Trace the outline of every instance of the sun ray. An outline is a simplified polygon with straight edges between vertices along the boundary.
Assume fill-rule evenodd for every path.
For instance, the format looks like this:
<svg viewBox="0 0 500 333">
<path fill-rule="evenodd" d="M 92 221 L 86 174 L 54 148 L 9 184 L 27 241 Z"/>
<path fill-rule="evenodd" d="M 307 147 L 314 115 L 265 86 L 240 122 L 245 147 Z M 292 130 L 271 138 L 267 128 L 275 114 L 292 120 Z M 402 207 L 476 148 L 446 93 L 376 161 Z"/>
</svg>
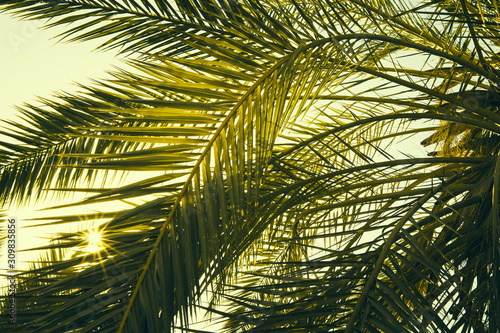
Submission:
<svg viewBox="0 0 500 333">
<path fill-rule="evenodd" d="M 87 244 L 83 250 L 83 251 L 91 253 L 94 253 L 99 251 L 105 248 L 105 246 L 104 241 L 102 236 L 102 232 L 97 229 L 89 229 L 88 231 L 84 232 L 85 238 L 85 243 Z"/>
</svg>

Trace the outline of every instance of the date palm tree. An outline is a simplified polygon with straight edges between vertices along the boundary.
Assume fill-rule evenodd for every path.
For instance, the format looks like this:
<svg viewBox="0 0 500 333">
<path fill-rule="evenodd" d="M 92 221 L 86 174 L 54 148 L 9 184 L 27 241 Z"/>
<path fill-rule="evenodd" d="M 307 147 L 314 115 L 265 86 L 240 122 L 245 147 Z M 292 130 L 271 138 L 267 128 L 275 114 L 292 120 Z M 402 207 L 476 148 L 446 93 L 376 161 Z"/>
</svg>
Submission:
<svg viewBox="0 0 500 333">
<path fill-rule="evenodd" d="M 499 12 L 496 0 L 454 0 L 414 2 L 381 0 L 261 0 L 194 0 L 190 1 L 142 0 L 0 0 L 0 9 L 24 19 L 43 19 L 48 27 L 63 25 L 68 29 L 60 37 L 69 41 L 101 40 L 101 49 L 117 49 L 129 58 L 122 68 L 78 94 L 60 93 L 51 100 L 41 100 L 44 106 L 26 105 L 20 109 L 24 122 L 9 122 L 15 128 L 1 133 L 20 143 L 1 142 L 0 197 L 5 207 L 45 199 L 49 193 L 86 193 L 85 200 L 65 204 L 76 213 L 46 218 L 47 226 L 98 220 L 103 248 L 96 252 L 84 251 L 90 230 L 55 234 L 51 244 L 42 249 L 31 270 L 17 274 L 17 325 L 2 325 L 4 332 L 168 332 L 189 326 L 195 310 L 210 312 L 213 323 L 222 320 L 226 332 L 497 332 L 500 326 L 499 264 L 500 116 Z M 429 156 L 394 148 L 399 142 L 421 136 Z M 140 180 L 116 185 L 112 177 L 133 171 Z M 106 203 L 110 210 L 85 214 L 82 206 Z M 125 202 L 130 207 L 113 210 L 117 202 Z"/>
</svg>

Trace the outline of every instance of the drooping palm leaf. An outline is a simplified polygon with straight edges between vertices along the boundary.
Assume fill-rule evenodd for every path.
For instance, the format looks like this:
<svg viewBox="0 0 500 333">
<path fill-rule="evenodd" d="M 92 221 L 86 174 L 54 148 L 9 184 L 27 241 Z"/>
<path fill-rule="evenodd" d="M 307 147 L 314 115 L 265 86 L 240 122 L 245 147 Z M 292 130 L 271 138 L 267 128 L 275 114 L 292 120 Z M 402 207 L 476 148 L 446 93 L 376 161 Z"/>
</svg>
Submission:
<svg viewBox="0 0 500 333">
<path fill-rule="evenodd" d="M 208 144 L 202 139 L 191 139 L 186 137 L 205 137 L 211 133 L 212 124 L 218 122 L 217 112 L 225 111 L 235 97 L 205 88 L 209 95 L 198 89 L 174 91 L 183 86 L 177 81 L 170 81 L 167 76 L 157 80 L 135 79 L 135 83 L 128 76 L 126 84 L 140 91 L 146 88 L 160 90 L 172 88 L 165 99 L 142 99 L 116 88 L 121 108 L 91 106 L 92 110 L 115 115 L 116 122 L 121 123 L 121 114 L 126 117 L 125 124 L 133 123 L 139 131 L 127 126 L 78 126 L 68 137 L 100 139 L 105 141 L 142 142 L 157 144 L 171 143 L 174 148 L 153 149 L 163 168 L 178 169 L 171 165 L 178 162 L 190 164 L 185 153 L 173 160 L 169 150 L 192 151 L 191 156 L 196 155 L 197 146 L 182 149 L 176 142 L 206 145 L 178 197 L 162 197 L 118 216 L 106 224 L 107 240 L 118 245 L 102 259 L 109 258 L 107 270 L 124 263 L 116 260 L 123 257 L 128 262 L 138 264 L 133 273 L 142 266 L 153 246 L 154 270 L 147 263 L 139 282 L 127 281 L 132 288 L 137 284 L 138 297 L 132 309 L 129 331 L 145 325 L 155 331 L 159 328 L 167 329 L 175 312 L 180 309 L 186 311 L 188 302 L 192 302 L 199 277 L 200 263 L 208 273 L 206 280 L 213 280 L 231 260 L 240 245 L 228 243 L 230 235 L 238 230 L 233 227 L 245 216 L 244 212 L 253 206 L 247 202 L 243 204 L 243 196 L 256 197 L 256 191 L 269 157 L 269 152 L 279 131 L 295 113 L 297 103 L 304 103 L 303 93 L 313 97 L 325 86 L 321 81 L 332 69 L 324 64 L 331 58 L 332 49 L 323 50 L 312 45 L 294 52 L 269 69 L 236 103 Z M 83 163 L 76 165 L 63 163 L 56 166 L 65 168 L 120 169 L 133 170 L 133 166 L 151 162 L 152 155 L 144 153 L 113 153 L 103 158 L 104 151 L 90 152 L 61 152 L 58 156 L 82 159 Z M 78 290 L 67 295 L 75 299 L 62 308 L 59 300 L 54 300 L 54 310 L 44 301 L 43 316 L 31 301 L 22 309 L 24 313 L 37 312 L 40 316 L 36 322 L 27 323 L 28 327 L 46 327 L 49 323 L 56 331 L 73 323 L 80 324 L 86 320 L 77 314 L 67 317 L 75 309 L 79 299 L 88 293 Z M 43 294 L 67 294 L 69 290 L 78 289 L 73 281 L 87 277 L 96 285 L 92 290 L 98 295 L 109 287 L 105 278 L 106 271 L 93 266 L 66 278 L 63 270 L 60 282 L 52 284 Z M 124 250 L 125 243 L 119 238 L 127 231 L 136 231 L 137 240 L 146 246 L 138 253 L 143 253 L 145 259 L 130 261 L 131 254 Z M 87 325 L 86 329 L 113 329 L 119 322 L 119 317 L 106 301 L 97 312 L 109 319 L 105 322 L 97 321 Z M 170 218 L 164 224 L 156 241 L 144 235 L 143 212 L 151 216 L 150 223 L 158 223 L 158 217 L 170 214 Z M 221 71 L 226 75 L 234 65 L 223 61 L 204 63 L 211 75 Z M 172 65 L 166 66 L 157 65 L 161 70 L 180 80 L 185 74 L 195 77 L 200 75 L 178 68 L 171 72 Z M 161 311 L 160 321 L 150 314 L 151 298 L 154 294 L 159 296 L 157 305 Z M 211 232 L 215 243 L 197 239 L 197 228 Z M 207 205 L 210 214 L 197 222 L 192 205 L 200 210 Z M 156 293 L 150 282 L 159 279 L 158 285 L 170 288 L 172 292 Z M 305 79 L 298 85 L 293 85 L 291 73 L 302 72 Z M 185 126 L 175 127 L 172 123 L 197 124 L 208 121 L 209 127 L 202 128 Z M 286 96 L 263 107 L 259 101 L 270 96 Z M 215 251 L 226 242 L 227 254 L 223 257 Z M 79 241 L 65 235 L 66 246 L 76 245 Z M 152 112 L 155 126 L 140 126 L 141 122 L 146 124 Z M 191 108 L 206 110 L 205 114 L 194 113 L 190 123 Z M 217 103 L 205 103 L 211 94 L 216 96 Z M 312 68 L 308 60 L 313 52 L 319 55 L 320 61 L 312 57 Z M 94 96 L 108 96 L 101 90 L 93 90 Z M 195 224 L 192 230 L 186 230 L 184 223 Z M 126 294 L 121 294 L 113 300 L 122 302 Z M 165 127 L 160 127 L 158 120 L 170 123 Z M 225 198 L 225 188 L 231 189 L 229 198 Z M 142 222 L 142 227 L 134 229 L 131 225 Z M 197 198 L 192 203 L 182 198 Z M 187 93 L 195 101 L 186 101 Z M 200 253 L 200 241 L 206 243 Z M 149 213 L 152 208 L 158 211 L 153 215 Z M 172 63 L 171 59 L 163 58 L 168 64 Z M 230 212 L 225 201 L 230 200 Z M 234 71 L 236 77 L 245 75 Z M 175 115 L 183 121 L 171 119 Z M 113 156 L 114 163 L 106 160 Z M 143 276 L 148 280 L 141 285 Z M 251 227 L 239 224 L 238 228 Z M 121 291 L 126 292 L 127 288 L 123 285 Z M 159 277 L 157 271 L 166 273 Z M 173 286 L 167 282 L 173 278 Z M 128 191 L 121 190 L 130 195 L 130 186 Z M 172 232 L 179 233 L 178 239 Z M 87 261 L 96 259 L 88 256 Z M 199 66 L 199 61 L 192 66 Z"/>
<path fill-rule="evenodd" d="M 491 19 L 498 11 L 491 3 L 428 4 L 413 10 L 405 2 L 317 1 L 295 2 L 191 2 L 179 1 L 175 6 L 162 1 L 2 1 L 5 9 L 33 17 L 61 17 L 53 24 L 75 23 L 67 32 L 79 40 L 104 37 L 104 47 L 121 46 L 143 58 L 132 62 L 135 71 L 118 71 L 112 79 L 88 90 L 88 96 L 62 96 L 66 104 L 47 103 L 55 112 L 32 108 L 27 114 L 35 131 L 27 127 L 11 136 L 32 146 L 24 149 L 6 143 L 19 171 L 5 173 L 6 184 L 16 184 L 14 191 L 4 193 L 4 201 L 12 201 L 17 193 L 29 193 L 31 189 L 80 190 L 77 182 L 86 170 L 161 170 L 161 174 L 115 188 L 96 188 L 82 204 L 148 198 L 130 209 L 97 216 L 107 219 L 101 228 L 111 246 L 99 256 L 78 254 L 74 258 L 49 260 L 49 265 L 19 276 L 23 283 L 20 328 L 31 331 L 111 331 L 152 332 L 169 331 L 176 320 L 184 327 L 201 292 L 213 290 L 213 307 L 221 296 L 236 305 L 230 312 L 211 309 L 228 318 L 228 331 L 389 331 L 450 331 L 470 328 L 495 330 L 498 307 L 497 247 L 498 123 L 496 32 Z M 434 157 L 397 159 L 384 149 L 389 142 L 409 134 L 435 130 L 436 126 L 412 128 L 412 121 L 441 120 L 442 124 L 424 143 L 437 145 Z M 50 248 L 75 247 L 83 241 L 82 233 L 61 234 Z M 50 164 L 31 163 L 32 153 L 49 150 Z M 63 110 L 86 119 L 66 125 Z M 63 141 L 88 148 L 55 149 Z M 66 223 L 79 219 L 77 215 L 57 218 L 55 223 Z M 298 121 L 304 114 L 313 118 L 307 125 Z M 47 180 L 38 170 L 50 169 Z M 96 20 L 85 21 L 90 9 Z"/>
<path fill-rule="evenodd" d="M 364 95 L 343 98 L 354 119 L 331 118 L 334 125 L 318 122 L 318 126 L 331 126 L 325 131 L 302 129 L 311 138 L 298 140 L 296 145 L 276 155 L 274 165 L 281 165 L 268 179 L 275 190 L 266 199 L 276 203 L 267 205 L 274 225 L 266 226 L 267 239 L 251 250 L 262 254 L 243 275 L 243 283 L 224 295 L 235 307 L 229 312 L 213 311 L 227 317 L 227 331 L 276 331 L 291 330 L 299 332 L 354 331 L 439 331 L 476 330 L 495 331 L 498 305 L 497 250 L 497 204 L 496 195 L 498 131 L 469 121 L 484 120 L 496 125 L 496 70 L 484 73 L 465 64 L 465 74 L 445 68 L 450 66 L 464 70 L 450 51 L 445 57 L 435 45 L 433 52 L 415 44 L 415 49 L 448 58 L 431 63 L 438 65 L 428 71 L 407 69 L 393 61 L 391 69 L 357 66 L 360 71 L 398 84 L 399 92 L 379 98 Z M 438 145 L 437 156 L 455 156 L 446 162 L 440 158 L 395 160 L 368 144 L 386 136 L 382 129 L 392 132 L 399 127 L 396 119 L 438 118 L 440 114 L 447 123 L 424 143 Z M 413 115 L 403 112 L 385 116 L 371 114 L 392 106 L 399 109 L 403 105 L 425 112 Z M 352 167 L 326 172 L 338 161 L 347 157 Z M 422 163 L 439 163 L 440 168 L 411 167 Z M 411 102 L 412 91 L 401 92 L 405 85 L 420 95 Z M 444 80 L 430 80 L 427 73 L 437 76 L 442 71 Z M 458 92 L 444 95 L 441 91 L 451 89 L 460 84 Z M 378 132 L 367 132 L 368 123 L 379 128 Z M 390 159 L 386 162 L 373 162 L 371 158 Z M 390 100 L 399 94 L 406 100 Z M 322 112 L 337 114 L 333 108 Z M 477 89 L 486 82 L 486 90 Z M 287 174 L 293 171 L 295 179 Z"/>
</svg>

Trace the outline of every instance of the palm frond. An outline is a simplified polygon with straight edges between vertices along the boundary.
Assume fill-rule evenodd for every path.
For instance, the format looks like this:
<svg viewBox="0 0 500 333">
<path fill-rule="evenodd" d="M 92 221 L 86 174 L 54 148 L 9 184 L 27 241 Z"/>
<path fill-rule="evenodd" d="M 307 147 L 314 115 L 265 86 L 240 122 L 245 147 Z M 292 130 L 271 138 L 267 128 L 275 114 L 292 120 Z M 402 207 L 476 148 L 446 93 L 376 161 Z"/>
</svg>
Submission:
<svg viewBox="0 0 500 333">
<path fill-rule="evenodd" d="M 1 1 L 2 8 L 28 18 L 59 17 L 48 25 L 73 24 L 62 37 L 80 40 L 105 37 L 104 47 L 120 46 L 125 52 L 137 52 L 129 70 L 117 69 L 111 79 L 86 88 L 86 94 L 58 96 L 62 102 L 44 100 L 47 109 L 28 105 L 23 111 L 29 126 L 11 122 L 18 130 L 1 132 L 24 144 L 3 143 L 2 198 L 4 202 L 24 201 L 30 193 L 83 191 L 82 179 L 91 187 L 85 200 L 60 206 L 76 209 L 85 204 L 127 202 L 131 208 L 86 215 L 74 214 L 47 219 L 50 226 L 103 219 L 99 229 L 108 247 L 92 254 L 82 250 L 86 232 L 60 233 L 51 244 L 37 250 L 79 249 L 70 257 L 41 258 L 46 264 L 19 275 L 21 293 L 19 326 L 7 330 L 107 332 L 160 332 L 187 327 L 203 292 L 213 296 L 207 309 L 226 319 L 227 332 L 288 331 L 306 332 L 345 331 L 495 331 L 498 327 L 498 219 L 499 83 L 496 28 L 493 23 L 498 11 L 494 3 L 461 1 L 457 3 L 432 2 L 414 7 L 406 2 L 328 1 L 178 1 L 175 5 L 162 1 L 53 1 Z M 158 171 L 134 182 L 113 187 L 92 187 L 96 174 L 110 171 Z M 403 151 L 404 159 L 388 146 L 413 134 L 427 134 L 424 144 L 433 148 L 426 158 Z M 223 310 L 226 301 L 233 309 Z"/>
</svg>

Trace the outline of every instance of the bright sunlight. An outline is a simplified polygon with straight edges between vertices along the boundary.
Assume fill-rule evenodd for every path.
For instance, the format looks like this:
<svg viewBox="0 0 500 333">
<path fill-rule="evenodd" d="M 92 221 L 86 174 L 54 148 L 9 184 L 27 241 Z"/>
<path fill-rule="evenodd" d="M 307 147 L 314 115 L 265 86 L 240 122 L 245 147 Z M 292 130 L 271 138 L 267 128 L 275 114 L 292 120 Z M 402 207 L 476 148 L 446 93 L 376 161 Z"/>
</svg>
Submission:
<svg viewBox="0 0 500 333">
<path fill-rule="evenodd" d="M 102 236 L 102 232 L 95 229 L 93 229 L 86 232 L 84 233 L 86 237 L 87 246 L 83 249 L 83 251 L 91 253 L 97 252 L 101 250 L 105 247 Z"/>
</svg>

